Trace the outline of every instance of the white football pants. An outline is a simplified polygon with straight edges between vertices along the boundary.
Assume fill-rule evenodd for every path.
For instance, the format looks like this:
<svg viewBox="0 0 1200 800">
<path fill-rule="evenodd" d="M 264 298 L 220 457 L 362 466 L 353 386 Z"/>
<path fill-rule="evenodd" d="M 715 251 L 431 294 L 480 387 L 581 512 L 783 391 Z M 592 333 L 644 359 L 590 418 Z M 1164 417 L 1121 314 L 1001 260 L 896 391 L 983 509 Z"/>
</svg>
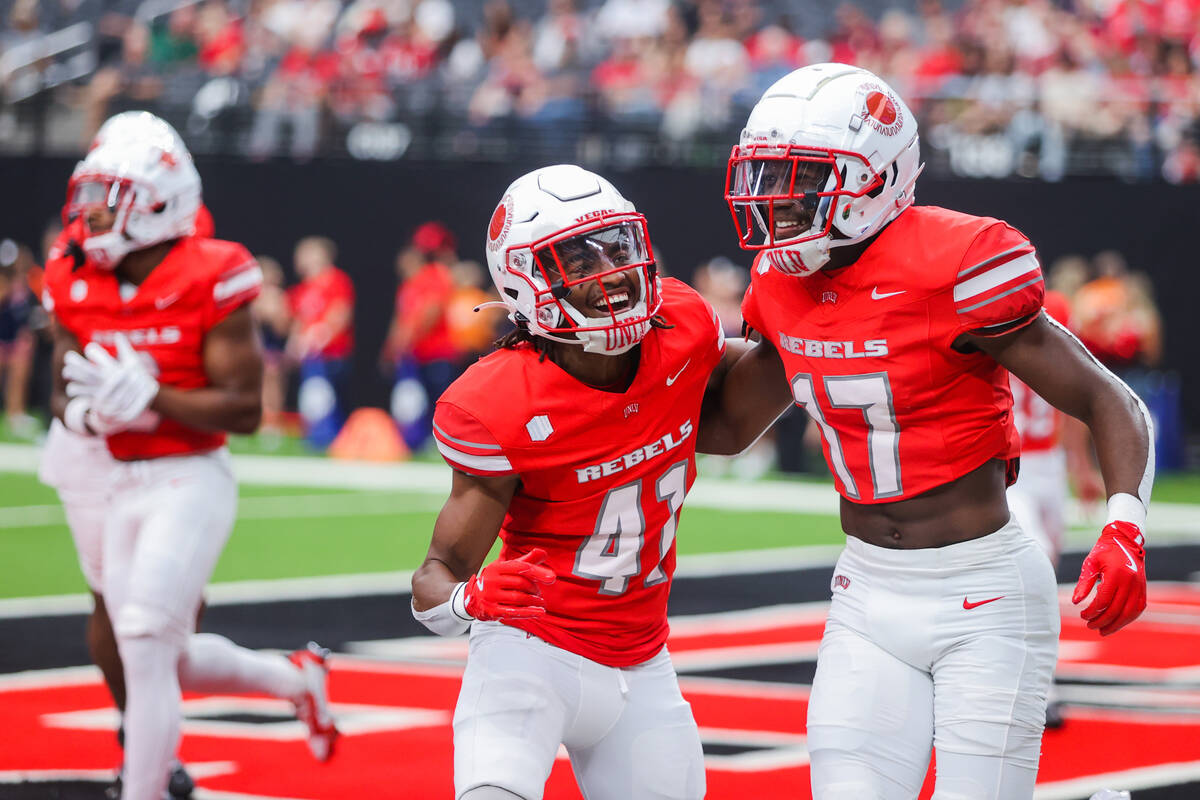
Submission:
<svg viewBox="0 0 1200 800">
<path fill-rule="evenodd" d="M 540 800 L 560 744 L 565 745 L 580 789 L 588 800 L 690 800 L 704 797 L 705 777 L 701 741 L 689 704 L 682 698 L 671 659 L 665 649 L 644 663 L 624 669 L 608 667 L 549 644 L 518 629 L 494 622 L 477 622 L 472 625 L 469 656 L 454 717 L 454 774 L 456 798 L 475 787 L 493 786 L 505 789 L 526 800 Z"/>
<path fill-rule="evenodd" d="M 1031 800 L 1037 772 L 1047 693 L 1056 659 L 1060 621 L 1054 576 L 1047 557 L 1013 521 L 986 537 L 939 548 L 904 550 L 880 548 L 850 536 L 835 569 L 831 610 L 820 647 L 808 713 L 808 742 L 814 800 L 915 800 L 928 768 L 931 745 L 937 749 L 936 800 Z"/>
<path fill-rule="evenodd" d="M 70 431 L 57 419 L 53 419 L 42 452 L 38 476 L 42 483 L 55 488 L 64 508 L 67 523 L 72 535 L 83 575 L 90 589 L 102 593 L 103 531 L 110 500 L 110 483 L 115 461 L 111 456 L 102 437 L 84 436 Z"/>
<path fill-rule="evenodd" d="M 1064 544 L 1066 526 L 1065 508 L 1068 491 L 1065 451 L 1060 447 L 1052 450 L 1022 454 L 1018 481 L 1007 490 L 1008 504 L 1015 520 L 1039 545 L 1055 565 L 1058 561 Z"/>
</svg>

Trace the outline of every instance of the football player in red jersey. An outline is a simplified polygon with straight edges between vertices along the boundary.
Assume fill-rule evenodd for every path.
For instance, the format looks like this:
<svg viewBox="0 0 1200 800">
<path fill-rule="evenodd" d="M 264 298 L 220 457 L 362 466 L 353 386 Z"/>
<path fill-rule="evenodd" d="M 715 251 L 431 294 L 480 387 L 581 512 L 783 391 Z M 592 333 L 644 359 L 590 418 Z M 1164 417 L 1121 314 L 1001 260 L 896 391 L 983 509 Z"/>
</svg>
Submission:
<svg viewBox="0 0 1200 800">
<path fill-rule="evenodd" d="M 102 437 L 73 433 L 56 417 L 51 423 L 42 451 L 39 473 L 40 480 L 55 489 L 63 506 L 85 580 L 93 595 L 94 605 L 88 620 L 86 638 L 91 659 L 100 668 L 118 711 L 125 711 L 125 691 L 123 668 L 102 592 L 101 573 L 104 523 L 108 510 L 108 483 L 113 467 L 113 460 Z M 192 160 L 180 136 L 169 123 L 146 111 L 128 111 L 107 119 L 91 141 L 89 151 L 105 143 L 156 142 L 176 158 Z M 64 225 L 47 254 L 47 260 L 70 259 L 74 269 L 86 264 L 86 256 L 81 245 L 87 234 L 86 222 L 78 213 L 71 215 L 64 210 Z M 187 797 L 195 785 L 183 765 L 176 760 L 171 767 L 168 789 L 174 797 Z M 196 215 L 194 236 L 211 237 L 213 232 L 212 214 L 202 204 Z M 119 794 L 120 780 L 118 776 L 115 793 Z M 123 741 L 123 733 L 119 728 L 117 737 Z"/>
<path fill-rule="evenodd" d="M 675 536 L 680 508 L 694 479 L 696 448 L 729 454 L 747 447 L 790 403 L 777 353 L 736 340 L 726 343 L 712 307 L 685 283 L 658 277 L 644 220 L 607 180 L 573 165 L 556 165 L 531 172 L 511 184 L 490 220 L 485 244 L 490 273 L 517 329 L 453 383 L 436 404 L 433 428 L 438 449 L 454 470 L 451 494 L 436 523 L 426 560 L 413 576 L 414 616 L 437 634 L 452 635 L 471 628 L 470 652 L 454 719 L 456 797 L 462 800 L 540 799 L 559 746 L 566 745 L 581 791 L 590 799 L 701 798 L 706 786 L 699 734 L 664 645 L 668 634 L 666 603 L 675 563 Z M 777 388 L 743 398 L 737 387 L 773 383 Z M 497 560 L 480 569 L 498 534 L 504 544 Z"/>
<path fill-rule="evenodd" d="M 1134 620 L 1146 605 L 1142 536 L 1154 464 L 1149 414 L 1137 396 L 1103 367 L 1061 326 L 1042 313 L 1043 281 L 1035 248 L 1022 233 L 1001 221 L 911 203 L 920 166 L 916 121 L 902 100 L 879 77 L 851 65 L 819 64 L 796 70 L 768 89 L 754 108 L 729 161 L 726 195 L 743 248 L 759 251 L 743 307 L 746 323 L 780 351 L 792 391 L 822 431 L 825 455 L 841 496 L 841 523 L 849 538 L 839 563 L 809 707 L 808 732 L 813 792 L 817 800 L 916 797 L 935 746 L 937 753 L 937 798 L 1029 799 L 1034 789 L 1047 694 L 1056 655 L 1059 620 L 1054 573 L 1035 541 L 1011 519 L 1004 491 L 1016 474 L 1020 446 L 1012 418 L 1008 371 L 1091 429 L 1109 498 L 1107 523 L 1087 560 L 1073 598 L 1077 604 L 1097 590 L 1081 613 L 1089 626 L 1108 636 Z"/>
<path fill-rule="evenodd" d="M 232 526 L 237 495 L 224 443 L 225 431 L 251 431 L 259 421 L 261 362 L 247 306 L 262 280 L 257 265 L 241 245 L 191 236 L 200 203 L 200 178 L 181 144 L 150 137 L 101 143 L 77 166 L 69 187 L 65 217 L 80 219 L 82 263 L 69 252 L 47 264 L 44 301 L 56 319 L 54 411 L 68 429 L 81 436 L 102 437 L 113 460 L 107 467 L 108 496 L 95 571 L 88 579 L 111 615 L 126 687 L 123 798 L 161 800 L 178 740 L 180 686 L 197 691 L 259 691 L 291 699 L 310 730 L 310 744 L 318 758 L 327 758 L 336 735 L 325 699 L 326 665 L 320 648 L 311 647 L 288 658 L 248 651 L 219 636 L 192 633 L 201 593 Z"/>
</svg>

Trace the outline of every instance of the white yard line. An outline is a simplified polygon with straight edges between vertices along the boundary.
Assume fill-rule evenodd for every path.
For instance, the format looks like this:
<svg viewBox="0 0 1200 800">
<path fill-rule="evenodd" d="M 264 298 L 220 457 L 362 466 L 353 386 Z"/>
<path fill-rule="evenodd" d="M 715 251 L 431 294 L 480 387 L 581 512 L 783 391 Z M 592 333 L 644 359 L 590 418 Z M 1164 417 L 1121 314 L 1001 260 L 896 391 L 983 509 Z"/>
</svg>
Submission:
<svg viewBox="0 0 1200 800">
<path fill-rule="evenodd" d="M 1107 788 L 1137 790 L 1185 783 L 1200 780 L 1200 762 L 1186 762 L 1107 773 L 1066 781 L 1038 784 L 1033 796 L 1034 800 L 1071 800 Z"/>
<path fill-rule="evenodd" d="M 446 465 L 414 462 L 396 463 L 351 462 L 323 458 L 235 455 L 233 459 L 235 473 L 243 483 L 267 486 L 334 488 L 364 491 L 375 490 L 392 490 L 445 497 L 450 485 L 450 471 Z M 830 485 L 787 481 L 744 481 L 698 478 L 689 494 L 686 507 L 738 511 L 765 511 L 837 515 L 839 499 Z M 1200 504 L 1154 503 L 1151 508 L 1148 523 L 1153 536 L 1179 534 L 1187 537 L 1200 536 Z M 0 444 L 0 471 L 36 473 L 39 450 L 35 445 Z M 1067 513 L 1072 524 L 1092 528 L 1097 521 L 1086 519 L 1076 504 L 1071 504 Z M 35 520 L 48 513 L 43 506 L 30 506 L 20 511 Z M 336 507 L 338 500 L 323 498 L 317 505 Z M 242 509 L 253 508 L 254 498 L 245 498 Z M 267 498 L 258 498 L 265 506 Z"/>
</svg>

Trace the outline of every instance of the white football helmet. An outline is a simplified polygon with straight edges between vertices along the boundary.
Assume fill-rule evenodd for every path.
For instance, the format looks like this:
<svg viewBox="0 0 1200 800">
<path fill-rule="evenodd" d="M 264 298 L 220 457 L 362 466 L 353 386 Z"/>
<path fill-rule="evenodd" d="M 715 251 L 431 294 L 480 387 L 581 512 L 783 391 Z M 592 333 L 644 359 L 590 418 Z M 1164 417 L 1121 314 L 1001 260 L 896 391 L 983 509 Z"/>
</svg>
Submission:
<svg viewBox="0 0 1200 800">
<path fill-rule="evenodd" d="M 163 119 L 147 111 L 127 111 L 115 115 L 106 120 L 91 140 L 88 150 L 91 151 L 104 144 L 133 143 L 154 144 L 178 156 L 185 156 L 190 160 L 191 156 L 176 129 Z"/>
<path fill-rule="evenodd" d="M 728 162 L 726 196 L 743 249 L 764 251 L 769 264 L 787 275 L 810 275 L 828 263 L 830 248 L 860 243 L 878 232 L 913 202 L 915 182 L 922 169 L 916 120 L 907 106 L 888 85 L 867 70 L 841 63 L 823 63 L 797 69 L 769 87 L 753 109 Z"/>
<path fill-rule="evenodd" d="M 129 253 L 168 240 L 192 234 L 201 202 L 201 182 L 190 154 L 173 128 L 147 112 L 130 112 L 139 116 L 117 122 L 117 118 L 110 119 L 96 136 L 96 144 L 76 167 L 69 183 L 64 215 L 64 224 L 98 203 L 115 211 L 116 218 L 110 230 L 96 234 L 88 234 L 81 243 L 89 261 L 103 268 L 113 268 Z"/>
<path fill-rule="evenodd" d="M 661 303 L 660 285 L 644 217 L 607 180 L 578 166 L 562 164 L 541 168 L 516 179 L 506 190 L 487 227 L 486 252 L 489 271 L 512 321 L 533 334 L 556 341 L 582 345 L 586 351 L 613 355 L 626 352 L 644 338 Z M 569 295 L 585 299 L 585 309 L 566 301 Z"/>
</svg>

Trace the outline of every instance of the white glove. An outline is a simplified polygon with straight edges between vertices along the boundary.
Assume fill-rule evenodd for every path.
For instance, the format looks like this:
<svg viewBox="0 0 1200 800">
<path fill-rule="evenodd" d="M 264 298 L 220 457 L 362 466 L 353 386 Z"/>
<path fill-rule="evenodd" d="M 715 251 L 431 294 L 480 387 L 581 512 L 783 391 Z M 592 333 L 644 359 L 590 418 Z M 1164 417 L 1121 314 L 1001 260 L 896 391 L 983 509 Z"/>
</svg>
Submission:
<svg viewBox="0 0 1200 800">
<path fill-rule="evenodd" d="M 160 385 L 124 335 L 116 334 L 114 338 L 118 358 L 113 358 L 102 346 L 94 342 L 88 344 L 84 351 L 89 363 L 94 366 L 100 377 L 100 384 L 92 391 L 88 391 L 89 385 L 83 379 L 67 384 L 68 395 L 89 397 L 88 425 L 99 432 L 92 419 L 109 433 L 132 428 L 145 429 L 155 427 L 159 416 L 148 408 L 158 393 Z"/>
<path fill-rule="evenodd" d="M 68 351 L 65 355 L 62 376 L 67 382 L 66 387 L 66 393 L 68 397 L 93 396 L 103 382 L 104 376 L 100 368 L 76 351 Z"/>
<path fill-rule="evenodd" d="M 101 366 L 92 362 L 76 351 L 68 351 L 64 357 L 62 376 L 67 381 L 65 391 L 70 399 L 65 410 L 63 420 L 68 429 L 82 435 L 106 436 L 121 429 L 115 422 L 100 418 L 91 410 L 92 399 L 105 380 L 106 372 Z"/>
</svg>

